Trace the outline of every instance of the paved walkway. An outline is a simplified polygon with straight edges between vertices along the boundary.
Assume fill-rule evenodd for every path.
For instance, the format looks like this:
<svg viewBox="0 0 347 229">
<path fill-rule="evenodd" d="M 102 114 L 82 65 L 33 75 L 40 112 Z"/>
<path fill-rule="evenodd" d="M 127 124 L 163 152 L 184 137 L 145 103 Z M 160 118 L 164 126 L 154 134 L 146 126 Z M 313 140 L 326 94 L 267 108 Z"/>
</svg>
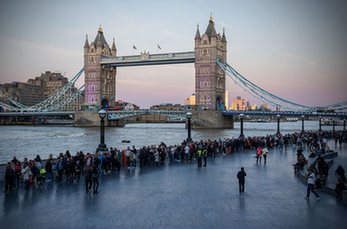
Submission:
<svg viewBox="0 0 347 229">
<path fill-rule="evenodd" d="M 83 179 L 79 184 L 49 182 L 44 188 L 26 191 L 20 189 L 8 194 L 0 193 L 0 222 L 1 228 L 94 228 L 217 228 L 289 228 L 347 228 L 347 207 L 339 203 L 333 196 L 322 193 L 319 202 L 312 196 L 310 200 L 305 200 L 306 187 L 294 173 L 292 165 L 296 158 L 296 153 L 291 147 L 286 151 L 280 152 L 276 149 L 270 150 L 267 164 L 257 164 L 252 156 L 254 152 L 240 152 L 234 155 L 220 156 L 209 158 L 207 167 L 197 168 L 195 163 L 167 164 L 163 166 L 139 168 L 130 171 L 124 167 L 121 172 L 114 171 L 101 177 L 100 182 L 99 194 L 85 194 Z M 242 165 L 247 173 L 244 195 L 239 195 L 236 175 Z M 346 159 L 347 151 L 347 145 L 339 151 L 339 157 Z"/>
</svg>

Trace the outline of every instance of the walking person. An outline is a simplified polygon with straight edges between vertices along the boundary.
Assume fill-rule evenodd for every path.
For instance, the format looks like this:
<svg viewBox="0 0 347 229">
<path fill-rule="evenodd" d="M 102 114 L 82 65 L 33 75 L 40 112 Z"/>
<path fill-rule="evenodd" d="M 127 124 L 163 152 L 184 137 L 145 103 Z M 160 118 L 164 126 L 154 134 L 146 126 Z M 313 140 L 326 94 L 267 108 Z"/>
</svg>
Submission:
<svg viewBox="0 0 347 229">
<path fill-rule="evenodd" d="M 85 169 L 84 174 L 86 189 L 86 193 L 88 194 L 92 192 L 90 191 L 92 186 L 92 170 L 90 165 L 88 163 Z"/>
<path fill-rule="evenodd" d="M 241 171 L 238 172 L 237 176 L 239 183 L 239 194 L 242 195 L 240 194 L 244 193 L 245 177 L 246 176 L 247 176 L 246 172 L 244 171 L 244 167 L 241 167 Z"/>
<path fill-rule="evenodd" d="M 93 186 L 93 193 L 97 194 L 98 192 L 99 194 L 98 190 L 99 184 L 98 177 L 99 179 L 99 170 L 98 166 L 95 166 L 94 164 L 92 172 Z"/>
<path fill-rule="evenodd" d="M 308 200 L 310 195 L 310 191 L 311 192 L 314 194 L 315 194 L 317 200 L 319 200 L 319 196 L 314 190 L 314 186 L 316 178 L 315 174 L 314 173 L 313 169 L 309 169 L 309 174 L 304 176 L 307 178 L 307 183 L 308 185 L 307 190 L 307 194 L 305 198 L 306 199 Z"/>
<path fill-rule="evenodd" d="M 266 164 L 266 161 L 268 153 L 268 149 L 266 147 L 262 149 L 264 160 L 264 164 Z"/>
</svg>

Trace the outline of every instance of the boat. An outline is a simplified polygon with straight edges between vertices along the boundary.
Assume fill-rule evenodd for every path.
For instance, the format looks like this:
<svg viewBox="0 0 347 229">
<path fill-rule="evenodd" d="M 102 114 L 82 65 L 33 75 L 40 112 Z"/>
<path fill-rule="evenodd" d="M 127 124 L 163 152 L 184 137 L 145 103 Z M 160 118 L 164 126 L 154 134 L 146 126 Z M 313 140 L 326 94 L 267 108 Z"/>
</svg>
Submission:
<svg viewBox="0 0 347 229">
<path fill-rule="evenodd" d="M 132 141 L 128 140 L 122 140 L 122 143 L 130 143 Z"/>
</svg>

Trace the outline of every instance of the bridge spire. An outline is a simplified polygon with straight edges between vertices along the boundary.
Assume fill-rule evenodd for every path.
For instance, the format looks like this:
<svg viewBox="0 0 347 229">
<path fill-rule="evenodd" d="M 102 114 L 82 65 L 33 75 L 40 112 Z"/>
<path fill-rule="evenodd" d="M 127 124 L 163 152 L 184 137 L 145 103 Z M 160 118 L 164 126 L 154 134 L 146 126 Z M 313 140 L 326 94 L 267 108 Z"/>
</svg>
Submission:
<svg viewBox="0 0 347 229">
<path fill-rule="evenodd" d="M 221 41 L 224 42 L 226 42 L 225 29 L 224 27 L 223 29 L 223 33 Z"/>
<path fill-rule="evenodd" d="M 201 39 L 201 36 L 199 30 L 199 24 L 197 24 L 197 29 L 195 39 Z"/>
<path fill-rule="evenodd" d="M 116 48 L 115 42 L 115 38 L 113 38 L 113 42 L 111 52 L 112 52 L 112 56 L 116 56 L 117 49 Z"/>
<path fill-rule="evenodd" d="M 88 48 L 89 49 L 88 35 L 89 34 L 86 34 L 86 38 L 84 48 Z"/>
</svg>

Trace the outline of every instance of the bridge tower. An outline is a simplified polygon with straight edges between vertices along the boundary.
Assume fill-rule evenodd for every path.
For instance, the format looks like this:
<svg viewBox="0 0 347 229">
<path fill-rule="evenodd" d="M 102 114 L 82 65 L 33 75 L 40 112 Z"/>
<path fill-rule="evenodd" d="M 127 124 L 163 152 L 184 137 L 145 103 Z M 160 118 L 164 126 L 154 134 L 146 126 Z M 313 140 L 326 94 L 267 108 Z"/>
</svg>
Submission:
<svg viewBox="0 0 347 229">
<path fill-rule="evenodd" d="M 208 25 L 204 34 L 201 37 L 198 24 L 195 39 L 195 83 L 196 105 L 204 110 L 224 110 L 225 104 L 225 99 L 226 83 L 225 72 L 217 65 L 216 60 L 217 59 L 224 64 L 227 62 L 227 43 L 224 28 L 222 36 L 216 32 L 212 16 L 212 13 Z"/>
<path fill-rule="evenodd" d="M 87 35 L 84 47 L 84 62 L 85 84 L 85 96 L 83 104 L 81 106 L 82 110 L 86 110 L 95 109 L 99 110 L 100 108 L 115 104 L 116 82 L 116 68 L 112 67 L 102 66 L 100 63 L 102 57 L 115 57 L 117 52 L 115 44 L 115 40 L 113 38 L 113 43 L 111 49 L 109 46 L 104 37 L 101 25 L 93 42 L 89 44 Z"/>
</svg>

